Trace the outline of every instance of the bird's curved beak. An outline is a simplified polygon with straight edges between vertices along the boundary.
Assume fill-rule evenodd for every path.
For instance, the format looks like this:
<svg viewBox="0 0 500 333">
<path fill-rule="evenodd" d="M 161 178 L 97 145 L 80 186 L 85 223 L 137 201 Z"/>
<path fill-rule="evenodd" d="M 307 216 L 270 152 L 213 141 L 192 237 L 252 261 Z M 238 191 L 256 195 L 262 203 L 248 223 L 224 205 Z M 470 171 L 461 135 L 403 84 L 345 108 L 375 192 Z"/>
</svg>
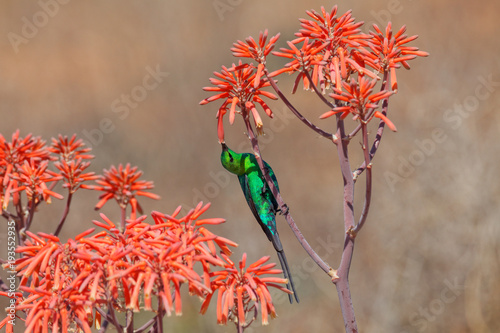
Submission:
<svg viewBox="0 0 500 333">
<path fill-rule="evenodd" d="M 227 145 L 225 143 L 221 143 L 222 149 L 222 151 L 227 151 L 229 149 Z"/>
</svg>

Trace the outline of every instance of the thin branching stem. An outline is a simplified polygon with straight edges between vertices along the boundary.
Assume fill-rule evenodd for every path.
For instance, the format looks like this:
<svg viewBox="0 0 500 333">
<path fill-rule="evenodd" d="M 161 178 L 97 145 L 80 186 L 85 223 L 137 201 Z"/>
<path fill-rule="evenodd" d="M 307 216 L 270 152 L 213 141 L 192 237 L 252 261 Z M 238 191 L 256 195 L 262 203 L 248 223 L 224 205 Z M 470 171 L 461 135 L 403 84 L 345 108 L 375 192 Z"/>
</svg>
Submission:
<svg viewBox="0 0 500 333">
<path fill-rule="evenodd" d="M 119 322 L 118 318 L 116 317 L 116 313 L 113 306 L 111 299 L 109 302 L 108 300 L 108 312 L 112 320 L 112 322 L 118 331 L 123 329 L 122 325 Z"/>
<path fill-rule="evenodd" d="M 30 227 L 35 213 L 36 203 L 36 196 L 34 195 L 33 194 L 29 208 L 29 213 L 28 218 L 26 222 L 25 229 L 24 231 L 27 231 Z"/>
<path fill-rule="evenodd" d="M 74 319 L 76 323 L 81 331 L 84 331 L 84 327 L 85 327 L 82 322 L 78 317 L 75 317 Z"/>
<path fill-rule="evenodd" d="M 332 140 L 333 135 L 321 129 L 315 125 L 302 115 L 291 103 L 281 91 L 277 85 L 273 78 L 269 77 L 267 69 L 264 69 L 264 72 L 270 83 L 272 87 L 284 103 L 292 112 L 294 114 L 306 125 L 314 131 L 320 135 L 330 140 Z"/>
<path fill-rule="evenodd" d="M 371 162 L 379 146 L 384 130 L 385 126 L 385 122 L 382 120 L 380 120 L 377 130 L 375 138 L 370 150 L 369 155 L 369 159 L 367 163 L 366 159 L 353 173 L 354 182 Z M 381 113 L 385 116 L 387 116 L 388 106 L 388 97 L 384 100 L 383 100 Z M 387 70 L 384 74 L 382 85 L 380 91 L 384 90 L 387 86 L 388 73 Z M 356 128 L 349 136 L 349 138 L 356 134 Z M 361 124 L 357 126 L 361 129 Z"/>
<path fill-rule="evenodd" d="M 13 219 L 17 219 L 17 216 L 16 216 L 12 214 L 8 211 L 4 209 L 2 209 L 2 216 L 6 219 L 8 220 Z"/>
<path fill-rule="evenodd" d="M 126 225 L 126 205 L 122 204 L 120 204 L 121 212 L 121 229 L 122 233 L 125 233 Z"/>
<path fill-rule="evenodd" d="M 332 109 L 336 107 L 336 105 L 327 100 L 323 94 L 321 93 L 313 82 L 311 77 L 308 71 L 304 70 L 302 72 L 304 73 L 309 81 L 309 83 L 313 88 L 313 89 L 317 95 L 328 107 Z"/>
<path fill-rule="evenodd" d="M 111 300 L 111 296 L 109 295 L 108 294 L 108 298 L 107 307 L 108 309 L 106 313 L 102 308 L 98 307 L 96 307 L 96 311 L 100 312 L 101 316 L 105 319 L 101 325 L 101 330 L 100 328 L 99 333 L 104 333 L 107 329 L 109 323 L 112 323 L 115 327 L 118 332 L 123 331 L 123 327 L 122 326 L 119 322 L 114 311 L 114 308 Z"/>
<path fill-rule="evenodd" d="M 60 221 L 54 234 L 56 236 L 58 236 L 68 215 L 69 212 L 72 199 L 73 193 L 70 188 L 68 195 L 66 203 L 65 209 L 62 216 Z"/>
<path fill-rule="evenodd" d="M 363 209 L 359 220 L 352 232 L 355 236 L 363 226 L 366 221 L 370 206 L 371 201 L 372 183 L 372 166 L 370 162 L 370 156 L 368 150 L 368 131 L 366 122 L 361 122 L 362 134 L 363 140 L 362 149 L 364 154 L 365 164 L 367 165 L 366 170 L 366 180 L 365 199 Z"/>
<path fill-rule="evenodd" d="M 381 87 L 380 86 L 380 91 L 381 91 L 385 90 L 388 84 L 387 80 L 388 78 L 388 73 L 387 70 L 384 74 Z M 345 138 L 351 140 L 361 129 L 361 124 L 357 124 L 359 125 Z M 375 107 L 374 109 L 372 109 L 365 119 L 370 119 L 375 111 Z M 374 104 L 378 105 L 380 101 L 378 101 Z M 386 98 L 384 102 L 388 102 Z M 387 111 L 387 107 L 385 110 Z"/>
<path fill-rule="evenodd" d="M 22 199 L 21 195 L 19 195 L 19 199 L 15 207 L 18 219 L 20 220 L 19 229 L 22 229 L 26 227 L 26 218 L 22 205 Z"/>
<path fill-rule="evenodd" d="M 343 208 L 344 214 L 345 236 L 344 246 L 340 264 L 337 271 L 337 275 L 332 281 L 336 286 L 340 304 L 344 320 L 346 332 L 350 333 L 357 332 L 357 326 L 350 291 L 348 277 L 353 254 L 354 244 L 354 237 L 352 237 L 350 232 L 354 226 L 354 209 L 353 205 L 354 197 L 354 183 L 351 172 L 348 154 L 348 147 L 349 141 L 341 140 L 337 145 L 337 149 L 344 186 L 344 203 Z M 345 137 L 344 121 L 337 114 L 337 131 L 336 135 L 339 137 Z"/>
<path fill-rule="evenodd" d="M 134 331 L 134 313 L 132 310 L 128 309 L 126 311 L 126 327 L 124 328 L 124 332 L 127 333 L 133 333 Z"/>
<path fill-rule="evenodd" d="M 152 318 L 143 325 L 134 331 L 134 333 L 140 333 L 145 332 L 148 328 L 156 326 L 153 324 L 157 324 L 159 319 L 158 315 Z"/>
<path fill-rule="evenodd" d="M 104 319 L 99 330 L 99 333 L 104 333 L 106 332 L 109 325 L 110 313 L 109 309 L 108 312 L 104 312 L 104 310 L 99 307 L 95 307 L 96 311 L 99 312 Z"/>
<path fill-rule="evenodd" d="M 163 318 L 166 312 L 164 308 L 163 307 L 163 303 L 159 297 L 158 302 L 158 312 L 156 317 L 157 321 L 156 320 L 157 324 L 158 332 L 163 332 Z"/>
</svg>

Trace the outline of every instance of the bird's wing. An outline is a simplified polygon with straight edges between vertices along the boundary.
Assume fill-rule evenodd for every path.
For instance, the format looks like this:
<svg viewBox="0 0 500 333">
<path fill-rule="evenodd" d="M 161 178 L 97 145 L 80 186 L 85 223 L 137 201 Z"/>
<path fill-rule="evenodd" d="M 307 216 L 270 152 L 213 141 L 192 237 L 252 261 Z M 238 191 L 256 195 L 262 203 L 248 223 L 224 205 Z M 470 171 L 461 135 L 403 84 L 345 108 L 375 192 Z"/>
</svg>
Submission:
<svg viewBox="0 0 500 333">
<path fill-rule="evenodd" d="M 261 218 L 257 210 L 257 208 L 252 195 L 256 195 L 256 194 L 252 194 L 249 183 L 249 179 L 246 174 L 244 175 L 238 176 L 239 181 L 245 197 L 250 208 L 255 218 L 270 241 L 273 242 L 273 235 L 267 226 L 263 223 Z"/>
<path fill-rule="evenodd" d="M 279 186 L 277 180 L 277 179 L 273 170 L 268 163 L 264 161 L 264 164 L 267 169 L 269 174 L 271 178 L 274 183 L 279 192 Z"/>
<path fill-rule="evenodd" d="M 254 216 L 261 225 L 261 220 L 256 208 L 255 204 L 252 198 L 252 194 L 250 190 L 248 178 L 248 177 L 245 173 L 245 175 L 238 176 L 239 181 L 245 197 L 250 208 Z"/>
<path fill-rule="evenodd" d="M 279 187 L 277 179 L 273 170 L 268 163 L 264 161 L 264 164 L 266 168 L 268 171 L 269 175 L 275 186 L 279 193 Z M 279 206 L 274 196 L 271 192 L 270 195 L 270 199 L 273 205 L 274 210 L 275 212 L 279 210 Z M 266 183 L 266 188 L 270 190 L 268 185 Z"/>
</svg>

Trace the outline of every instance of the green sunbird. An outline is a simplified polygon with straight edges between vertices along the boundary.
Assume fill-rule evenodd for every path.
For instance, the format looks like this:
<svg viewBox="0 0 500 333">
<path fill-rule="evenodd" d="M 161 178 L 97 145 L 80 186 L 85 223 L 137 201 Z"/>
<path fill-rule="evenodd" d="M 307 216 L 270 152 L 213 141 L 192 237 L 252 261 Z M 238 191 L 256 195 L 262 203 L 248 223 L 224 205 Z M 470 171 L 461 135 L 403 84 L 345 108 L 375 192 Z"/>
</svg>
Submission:
<svg viewBox="0 0 500 333">
<path fill-rule="evenodd" d="M 299 301 L 290 272 L 284 251 L 278 233 L 276 223 L 276 213 L 280 209 L 260 169 L 257 161 L 255 155 L 248 153 L 238 154 L 228 148 L 226 144 L 222 143 L 222 147 L 221 162 L 224 168 L 230 172 L 237 175 L 247 202 L 254 216 L 268 238 L 272 243 L 276 251 L 285 277 L 289 282 L 286 287 L 294 293 L 295 299 L 298 303 Z M 267 162 L 264 161 L 264 165 L 268 172 L 276 188 L 279 191 L 278 183 L 274 172 Z M 289 295 L 290 303 L 293 303 L 293 297 Z"/>
</svg>

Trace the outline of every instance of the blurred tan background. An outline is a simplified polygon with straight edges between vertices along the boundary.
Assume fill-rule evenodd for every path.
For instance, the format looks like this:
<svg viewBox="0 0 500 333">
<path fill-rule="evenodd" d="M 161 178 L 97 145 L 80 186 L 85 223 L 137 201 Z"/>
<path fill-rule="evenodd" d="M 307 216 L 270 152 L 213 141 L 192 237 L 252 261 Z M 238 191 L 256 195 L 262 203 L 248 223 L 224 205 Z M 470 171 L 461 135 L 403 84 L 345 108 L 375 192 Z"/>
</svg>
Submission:
<svg viewBox="0 0 500 333">
<path fill-rule="evenodd" d="M 8 137 L 19 127 L 22 137 L 31 132 L 49 141 L 58 134 L 77 134 L 92 146 L 95 159 L 91 170 L 99 172 L 113 164 L 130 162 L 144 171 L 144 179 L 153 180 L 161 201 L 140 200 L 147 213 L 154 209 L 170 214 L 180 204 L 188 207 L 200 200 L 213 202 L 207 216 L 227 218 L 227 223 L 211 230 L 240 244 L 233 259 L 246 252 L 252 261 L 270 253 L 277 262 L 274 250 L 251 216 L 236 179 L 220 166 L 215 117 L 217 103 L 202 107 L 197 104 L 210 94 L 201 91 L 214 71 L 235 61 L 229 50 L 233 42 L 268 28 L 271 35 L 281 31 L 280 48 L 299 29 L 298 17 L 305 17 L 305 9 L 331 8 L 334 3 L 318 1 L 245 1 L 241 0 L 177 1 L 40 1 L 2 1 L 0 5 L 0 133 Z M 386 132 L 374 163 L 375 180 L 372 207 L 367 224 L 357 239 L 350 276 L 353 300 L 360 332 L 500 332 L 500 252 L 498 150 L 500 84 L 499 1 L 431 0 L 382 0 L 369 3 L 339 1 L 340 14 L 351 8 L 356 19 L 384 26 L 389 19 L 396 29 L 406 23 L 409 35 L 421 36 L 411 44 L 431 53 L 430 57 L 411 61 L 412 71 L 399 70 L 399 93 L 391 99 L 389 114 L 399 133 Z M 290 116 L 279 102 L 270 104 L 277 116 L 272 120 L 264 119 L 267 135 L 261 138 L 264 158 L 272 165 L 278 177 L 282 193 L 306 238 L 332 266 L 338 267 L 343 237 L 341 179 L 334 147 Z M 343 323 L 334 285 L 306 256 L 282 217 L 278 217 L 280 234 L 297 283 L 301 304 L 291 306 L 282 295 L 275 295 L 279 317 L 263 328 L 258 322 L 245 332 L 343 332 Z M 165 320 L 169 332 L 234 332 L 234 326 L 217 326 L 213 305 L 206 316 L 198 315 L 200 302 L 186 294 L 183 300 L 183 315 Z M 92 209 L 97 201 L 97 192 L 78 191 L 62 236 L 67 239 L 90 227 L 99 214 Z M 314 120 L 326 110 L 311 94 L 301 91 L 290 99 L 310 118 L 328 129 L 334 122 Z M 32 227 L 36 231 L 54 230 L 63 207 L 60 202 L 50 207 L 43 206 Z M 238 151 L 249 150 L 239 118 L 226 135 L 228 144 Z M 293 82 L 285 76 L 279 78 L 283 91 L 289 94 Z M 356 212 L 361 211 L 363 182 L 358 182 Z M 102 210 L 110 216 L 120 216 L 112 202 Z M 269 60 L 271 70 L 283 64 L 281 60 Z M 354 140 L 350 150 L 353 156 L 361 152 Z M 360 158 L 353 157 L 352 169 Z"/>
</svg>

